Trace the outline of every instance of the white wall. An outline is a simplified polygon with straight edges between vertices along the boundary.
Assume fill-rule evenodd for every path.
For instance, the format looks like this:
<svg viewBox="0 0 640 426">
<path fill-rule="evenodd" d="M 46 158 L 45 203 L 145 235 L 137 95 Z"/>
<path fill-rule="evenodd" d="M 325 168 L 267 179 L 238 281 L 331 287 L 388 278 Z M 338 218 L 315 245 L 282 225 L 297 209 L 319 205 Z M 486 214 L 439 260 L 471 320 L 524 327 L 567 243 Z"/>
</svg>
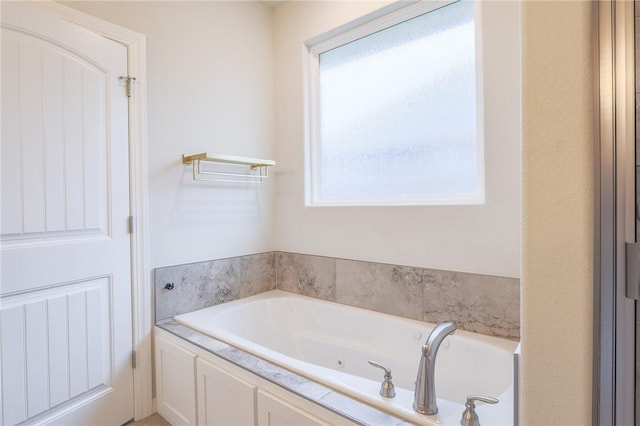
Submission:
<svg viewBox="0 0 640 426">
<path fill-rule="evenodd" d="M 594 117 L 593 35 L 595 31 L 593 17 L 594 8 L 592 2 L 524 2 L 522 12 L 523 56 L 523 216 L 522 309 L 521 425 L 590 425 L 591 421 L 592 331 L 593 323 L 594 147 L 593 121 Z"/>
<path fill-rule="evenodd" d="M 147 35 L 150 220 L 150 266 L 154 267 L 227 257 L 273 250 L 273 183 L 252 186 L 222 185 L 191 181 L 190 166 L 182 166 L 181 156 L 203 152 L 270 158 L 275 157 L 273 104 L 274 98 L 271 8 L 256 2 L 62 2 L 69 6 Z"/>
<path fill-rule="evenodd" d="M 520 277 L 520 131 L 519 4 L 515 2 L 480 2 L 485 61 L 483 68 L 485 97 L 486 205 L 476 206 L 342 207 L 304 207 L 304 151 L 305 137 L 303 91 L 303 42 L 384 6 L 387 2 L 315 2 L 287 2 L 274 10 L 274 34 L 276 81 L 277 180 L 276 249 L 286 251 L 513 277 Z"/>
</svg>

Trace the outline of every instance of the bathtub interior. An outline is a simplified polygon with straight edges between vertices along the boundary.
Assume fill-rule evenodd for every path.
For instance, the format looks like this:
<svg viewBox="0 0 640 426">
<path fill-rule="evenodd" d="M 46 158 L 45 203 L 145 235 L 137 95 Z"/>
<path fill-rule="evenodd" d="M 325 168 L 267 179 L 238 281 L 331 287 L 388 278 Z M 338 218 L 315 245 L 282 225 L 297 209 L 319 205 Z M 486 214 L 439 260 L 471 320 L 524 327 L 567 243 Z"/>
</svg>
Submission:
<svg viewBox="0 0 640 426">
<path fill-rule="evenodd" d="M 344 381 L 344 374 L 364 378 L 379 384 L 383 372 L 369 365 L 368 360 L 374 360 L 392 369 L 395 386 L 413 392 L 421 348 L 434 325 L 308 298 L 279 291 L 275 291 L 175 317 L 179 322 L 279 363 L 285 357 L 297 366 L 296 370 L 307 373 L 316 366 L 333 370 Z M 475 394 L 504 397 L 511 389 L 513 381 L 512 359 L 517 342 L 460 331 L 446 338 L 439 350 L 436 366 L 436 390 L 440 399 L 463 403 L 467 395 Z M 331 374 L 325 371 L 317 374 Z"/>
</svg>

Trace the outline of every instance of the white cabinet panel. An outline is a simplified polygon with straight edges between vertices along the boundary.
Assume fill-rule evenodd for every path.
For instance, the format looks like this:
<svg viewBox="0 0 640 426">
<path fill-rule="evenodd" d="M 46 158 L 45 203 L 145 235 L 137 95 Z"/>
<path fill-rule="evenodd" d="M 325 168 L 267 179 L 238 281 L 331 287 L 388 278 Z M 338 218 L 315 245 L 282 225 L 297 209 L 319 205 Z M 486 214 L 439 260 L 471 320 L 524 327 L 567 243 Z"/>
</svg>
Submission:
<svg viewBox="0 0 640 426">
<path fill-rule="evenodd" d="M 198 424 L 204 426 L 316 426 L 335 425 L 354 426 L 354 423 L 343 417 L 250 372 L 156 327 L 155 331 L 156 345 L 156 383 L 158 412 L 174 426 Z"/>
<path fill-rule="evenodd" d="M 244 426 L 255 425 L 255 398 L 256 386 L 246 382 L 235 376 L 228 373 L 206 361 L 198 358 L 197 365 L 198 420 L 198 425 L 215 426 Z"/>
<path fill-rule="evenodd" d="M 283 400 L 263 391 L 259 390 L 257 397 L 257 414 L 259 426 L 322 426 L 330 424 L 288 403 Z"/>
<path fill-rule="evenodd" d="M 196 401 L 195 368 L 196 358 L 195 354 L 181 348 L 158 336 L 156 340 L 156 366 L 157 406 L 158 412 L 173 425 L 196 425 Z"/>
</svg>

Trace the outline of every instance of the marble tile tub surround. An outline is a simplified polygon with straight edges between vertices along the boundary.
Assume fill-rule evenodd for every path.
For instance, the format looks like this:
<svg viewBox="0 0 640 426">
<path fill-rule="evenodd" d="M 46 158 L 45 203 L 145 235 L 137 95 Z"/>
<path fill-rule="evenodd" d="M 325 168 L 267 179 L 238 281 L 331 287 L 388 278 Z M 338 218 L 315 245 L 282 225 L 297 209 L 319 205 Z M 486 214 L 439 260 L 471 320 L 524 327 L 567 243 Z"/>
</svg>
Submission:
<svg viewBox="0 0 640 426">
<path fill-rule="evenodd" d="M 517 340 L 519 336 L 520 296 L 518 279 L 430 269 L 285 252 L 270 252 L 259 254 L 159 268 L 155 269 L 156 321 L 217 304 L 246 297 L 277 288 L 285 291 L 417 320 L 435 323 L 446 320 L 454 321 L 460 329 Z M 166 283 L 174 283 L 173 290 L 164 289 Z"/>
<path fill-rule="evenodd" d="M 269 252 L 260 254 L 249 255 L 187 264 L 156 268 L 154 273 L 156 322 L 184 313 L 265 292 L 276 288 L 275 267 L 276 252 Z M 173 289 L 169 290 L 164 287 L 169 283 L 173 283 Z"/>
<path fill-rule="evenodd" d="M 344 304 L 432 323 L 448 320 L 454 321 L 460 329 L 517 340 L 520 336 L 520 300 L 519 279 L 430 269 L 283 252 L 276 252 L 276 282 L 279 289 Z"/>
</svg>

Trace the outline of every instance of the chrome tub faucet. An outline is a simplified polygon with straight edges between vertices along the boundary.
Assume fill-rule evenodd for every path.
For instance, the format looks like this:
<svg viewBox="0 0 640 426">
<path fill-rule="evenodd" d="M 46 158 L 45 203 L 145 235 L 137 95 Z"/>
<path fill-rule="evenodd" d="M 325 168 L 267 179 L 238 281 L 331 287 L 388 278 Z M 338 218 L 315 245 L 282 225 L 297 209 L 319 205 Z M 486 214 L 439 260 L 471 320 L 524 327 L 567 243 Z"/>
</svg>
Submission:
<svg viewBox="0 0 640 426">
<path fill-rule="evenodd" d="M 440 346 L 444 339 L 449 335 L 455 332 L 457 328 L 452 322 L 442 322 L 437 325 L 430 334 L 426 342 L 422 347 L 422 354 L 415 384 L 415 388 L 413 408 L 419 413 L 429 415 L 435 415 L 438 411 L 435 387 L 435 365 L 437 353 Z"/>
</svg>

